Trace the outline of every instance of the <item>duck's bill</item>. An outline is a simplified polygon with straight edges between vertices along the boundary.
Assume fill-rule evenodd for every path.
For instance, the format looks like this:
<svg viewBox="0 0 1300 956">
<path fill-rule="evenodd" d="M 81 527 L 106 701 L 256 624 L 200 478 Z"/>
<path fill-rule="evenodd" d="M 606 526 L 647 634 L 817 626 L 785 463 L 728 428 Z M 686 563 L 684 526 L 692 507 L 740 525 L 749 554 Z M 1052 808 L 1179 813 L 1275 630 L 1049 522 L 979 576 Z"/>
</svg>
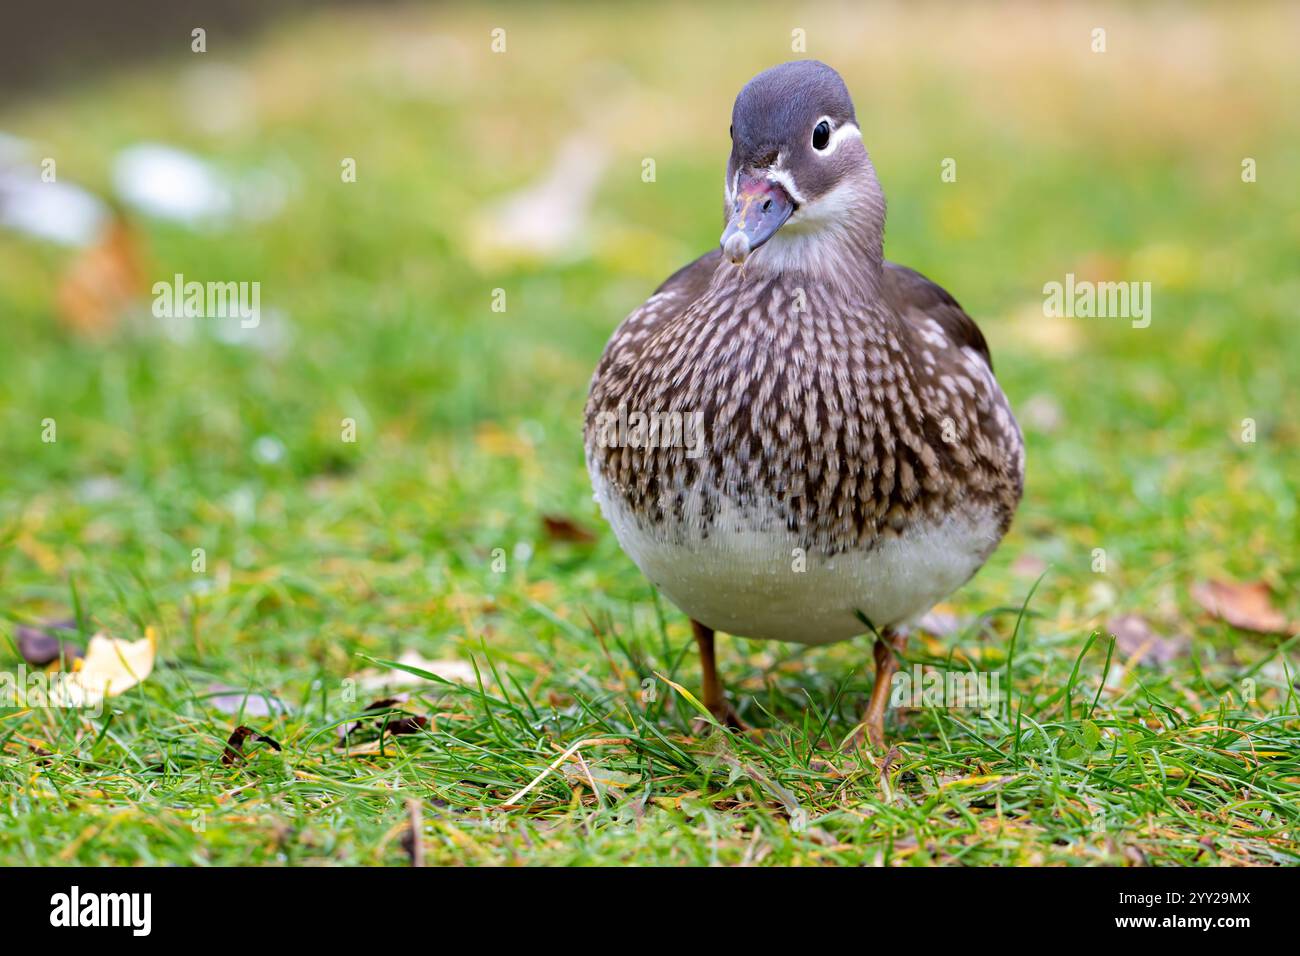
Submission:
<svg viewBox="0 0 1300 956">
<path fill-rule="evenodd" d="M 764 177 L 742 174 L 739 181 L 730 220 L 720 239 L 723 254 L 734 263 L 743 263 L 749 254 L 771 238 L 792 214 L 796 205 L 781 185 Z"/>
</svg>

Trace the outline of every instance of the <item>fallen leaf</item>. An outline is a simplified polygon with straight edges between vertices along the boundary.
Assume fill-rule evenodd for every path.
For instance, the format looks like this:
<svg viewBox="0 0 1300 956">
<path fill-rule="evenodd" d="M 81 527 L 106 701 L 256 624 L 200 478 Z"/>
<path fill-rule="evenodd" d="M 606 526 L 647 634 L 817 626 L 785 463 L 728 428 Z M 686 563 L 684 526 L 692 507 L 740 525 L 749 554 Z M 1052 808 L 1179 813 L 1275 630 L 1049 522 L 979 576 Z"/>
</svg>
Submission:
<svg viewBox="0 0 1300 956">
<path fill-rule="evenodd" d="M 362 727 L 366 720 L 375 720 L 382 716 L 387 722 L 378 726 L 385 734 L 392 736 L 415 733 L 428 725 L 428 718 L 421 715 L 409 715 L 397 716 L 386 714 L 382 715 L 376 714 L 375 717 L 359 720 L 348 726 L 339 727 L 340 746 L 345 744 L 352 735 Z M 367 705 L 363 710 L 368 711 L 390 710 L 398 707 L 409 699 L 409 695 L 403 694 L 395 697 L 377 700 Z"/>
<path fill-rule="evenodd" d="M 288 714 L 290 710 L 289 706 L 279 699 L 269 695 L 218 685 L 208 687 L 207 703 L 218 712 L 229 715 L 241 714 L 262 717 Z"/>
<path fill-rule="evenodd" d="M 277 751 L 283 751 L 280 743 L 269 736 L 261 734 L 246 726 L 240 724 L 231 734 L 224 749 L 221 760 L 222 764 L 229 765 L 244 756 L 242 748 L 244 741 L 251 736 L 255 741 L 265 743 Z"/>
<path fill-rule="evenodd" d="M 1263 582 L 1242 583 L 1217 580 L 1194 583 L 1191 589 L 1192 597 L 1210 614 L 1239 629 L 1265 634 L 1281 634 L 1289 631 L 1288 619 L 1273 606 L 1270 590 Z"/>
<path fill-rule="evenodd" d="M 62 659 L 69 662 L 82 658 L 84 654 L 80 646 L 69 641 L 61 639 L 56 632 L 61 631 L 72 631 L 76 629 L 75 622 L 70 619 L 44 622 L 35 626 L 19 626 L 16 630 L 16 641 L 20 655 L 27 664 L 42 667 Z"/>
<path fill-rule="evenodd" d="M 556 515 L 543 515 L 542 520 L 547 537 L 552 540 L 585 543 L 595 542 L 596 538 L 594 534 L 567 517 Z"/>
<path fill-rule="evenodd" d="M 91 638 L 84 658 L 76 669 L 51 689 L 50 700 L 54 706 L 73 707 L 95 706 L 106 697 L 118 696 L 145 679 L 152 673 L 156 652 L 154 631 L 151 627 L 146 629 L 146 636 L 141 640 L 130 642 L 98 633 Z"/>
<path fill-rule="evenodd" d="M 477 674 L 469 663 L 455 659 L 429 660 L 414 651 L 406 651 L 396 661 L 405 666 L 428 672 L 449 681 L 473 685 L 477 682 Z M 403 687 L 409 687 L 430 683 L 426 679 L 405 671 L 391 669 L 385 670 L 368 669 L 356 675 L 357 684 L 362 690 L 373 691 Z"/>
<path fill-rule="evenodd" d="M 145 292 L 144 270 L 139 238 L 125 220 L 118 218 L 109 225 L 98 242 L 84 251 L 72 262 L 59 285 L 56 298 L 58 316 L 65 325 L 80 336 L 94 338 L 103 336 L 112 330 L 131 304 Z"/>
<path fill-rule="evenodd" d="M 997 785 L 1017 778 L 1019 774 L 982 774 L 960 778 L 943 780 L 940 785 L 940 789 L 951 787 L 973 788 L 980 792 L 992 789 Z"/>
<path fill-rule="evenodd" d="M 1107 622 L 1106 629 L 1115 636 L 1117 649 L 1127 657 L 1137 656 L 1137 662 L 1163 664 L 1186 652 L 1186 638 L 1166 638 L 1156 633 L 1142 616 L 1130 613 L 1118 616 Z"/>
<path fill-rule="evenodd" d="M 428 717 L 421 715 L 411 715 L 390 721 L 382 727 L 383 733 L 392 736 L 416 733 L 428 725 Z"/>
</svg>

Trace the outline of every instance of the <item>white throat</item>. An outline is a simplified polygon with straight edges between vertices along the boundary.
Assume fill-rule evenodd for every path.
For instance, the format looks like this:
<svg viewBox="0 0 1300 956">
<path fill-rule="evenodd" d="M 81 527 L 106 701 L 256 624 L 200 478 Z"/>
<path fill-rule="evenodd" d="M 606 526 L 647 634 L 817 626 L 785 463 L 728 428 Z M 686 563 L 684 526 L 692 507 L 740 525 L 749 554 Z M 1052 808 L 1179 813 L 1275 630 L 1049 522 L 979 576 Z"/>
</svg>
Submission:
<svg viewBox="0 0 1300 956">
<path fill-rule="evenodd" d="M 822 283 L 838 286 L 848 291 L 873 291 L 878 283 L 882 257 L 880 239 L 884 211 L 878 188 L 874 188 L 874 177 L 846 179 L 828 193 L 811 202 L 803 201 L 783 226 L 765 243 L 751 253 L 744 266 L 747 271 L 769 274 L 801 274 Z"/>
</svg>

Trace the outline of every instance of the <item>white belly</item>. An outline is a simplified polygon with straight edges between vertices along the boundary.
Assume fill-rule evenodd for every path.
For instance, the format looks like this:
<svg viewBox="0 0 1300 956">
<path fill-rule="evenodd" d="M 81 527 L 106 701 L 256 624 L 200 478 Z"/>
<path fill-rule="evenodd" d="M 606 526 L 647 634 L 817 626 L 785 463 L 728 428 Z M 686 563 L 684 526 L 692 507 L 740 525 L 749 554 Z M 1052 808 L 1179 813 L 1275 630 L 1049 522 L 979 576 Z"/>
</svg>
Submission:
<svg viewBox="0 0 1300 956">
<path fill-rule="evenodd" d="M 949 516 L 938 522 L 916 526 L 903 535 L 886 537 L 869 550 L 837 554 L 832 558 L 798 552 L 799 540 L 778 522 L 764 520 L 723 502 L 705 536 L 697 522 L 665 529 L 647 529 L 637 522 L 619 496 L 609 494 L 603 477 L 592 474 L 597 499 L 620 544 L 651 582 L 688 616 L 716 630 L 737 636 L 809 644 L 831 643 L 868 632 L 855 611 L 863 613 L 878 630 L 917 618 L 973 576 L 1002 536 L 993 514 L 984 511 L 972 518 Z"/>
</svg>

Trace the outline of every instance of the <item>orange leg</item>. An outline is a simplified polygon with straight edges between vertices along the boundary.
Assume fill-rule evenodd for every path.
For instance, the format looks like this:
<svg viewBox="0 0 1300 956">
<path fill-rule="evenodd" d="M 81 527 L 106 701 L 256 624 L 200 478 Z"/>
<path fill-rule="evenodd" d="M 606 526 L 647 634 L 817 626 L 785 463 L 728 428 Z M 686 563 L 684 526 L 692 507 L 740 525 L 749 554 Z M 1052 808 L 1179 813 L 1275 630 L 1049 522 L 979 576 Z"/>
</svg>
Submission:
<svg viewBox="0 0 1300 956">
<path fill-rule="evenodd" d="M 744 729 L 744 725 L 726 699 L 725 692 L 717 672 L 715 649 L 715 631 L 692 619 L 691 623 L 700 656 L 703 682 L 702 691 L 702 701 L 717 720 L 724 725 L 738 729 Z"/>
<path fill-rule="evenodd" d="M 876 677 L 870 700 L 863 719 L 865 734 L 874 748 L 883 749 L 885 744 L 884 727 L 884 717 L 889 699 L 893 676 L 899 667 L 896 654 L 902 654 L 906 644 L 906 636 L 887 629 L 875 643 L 874 650 Z M 860 738 L 862 731 L 855 737 Z"/>
</svg>

